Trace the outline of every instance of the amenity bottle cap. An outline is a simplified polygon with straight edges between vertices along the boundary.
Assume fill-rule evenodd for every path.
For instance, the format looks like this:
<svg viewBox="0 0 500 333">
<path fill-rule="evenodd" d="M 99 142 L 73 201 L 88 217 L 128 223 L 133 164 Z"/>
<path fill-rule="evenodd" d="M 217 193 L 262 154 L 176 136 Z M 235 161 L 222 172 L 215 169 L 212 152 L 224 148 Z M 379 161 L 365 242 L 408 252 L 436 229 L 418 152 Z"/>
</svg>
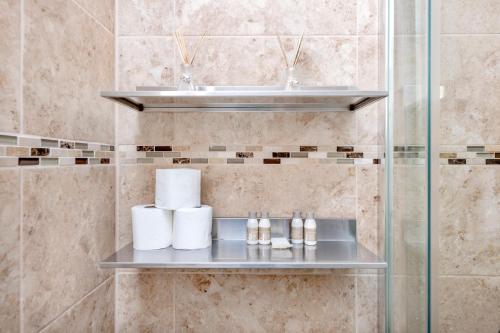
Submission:
<svg viewBox="0 0 500 333">
<path fill-rule="evenodd" d="M 257 213 L 255 212 L 250 211 L 248 214 L 248 217 L 252 219 L 255 219 L 257 215 Z"/>
<path fill-rule="evenodd" d="M 307 214 L 307 218 L 310 219 L 314 219 L 314 212 L 308 212 Z"/>
<path fill-rule="evenodd" d="M 262 212 L 262 214 L 261 218 L 265 218 L 265 219 L 269 218 L 269 213 L 267 212 Z"/>
<path fill-rule="evenodd" d="M 296 209 L 293 213 L 293 218 L 301 218 L 301 212 L 297 210 Z"/>
</svg>

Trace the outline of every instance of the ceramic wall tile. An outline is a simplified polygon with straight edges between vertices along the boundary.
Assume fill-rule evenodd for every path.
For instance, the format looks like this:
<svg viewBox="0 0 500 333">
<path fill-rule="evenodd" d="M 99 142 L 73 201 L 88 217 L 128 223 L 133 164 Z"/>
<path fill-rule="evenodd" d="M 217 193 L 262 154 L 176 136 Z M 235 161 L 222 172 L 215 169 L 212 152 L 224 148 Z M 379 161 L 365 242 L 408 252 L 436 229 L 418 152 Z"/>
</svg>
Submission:
<svg viewBox="0 0 500 333">
<path fill-rule="evenodd" d="M 0 3 L 0 10 L 2 14 L 0 18 L 0 57 L 2 64 L 0 68 L 0 105 L 2 105 L 2 112 L 0 112 L 0 131 L 13 132 L 18 132 L 20 128 L 20 124 L 18 103 L 20 102 L 18 97 L 20 81 L 20 30 L 20 1 L 16 0 L 7 0 Z"/>
<path fill-rule="evenodd" d="M 132 241 L 131 212 L 131 207 L 135 205 L 144 204 L 150 204 L 154 203 L 155 182 L 154 181 L 156 166 L 120 166 L 119 181 L 119 196 L 118 225 L 118 234 L 117 247 L 120 248 L 126 245 Z"/>
<path fill-rule="evenodd" d="M 117 301 L 117 328 L 119 332 L 174 332 L 174 275 L 158 273 L 151 274 L 147 274 L 118 274 L 118 282 L 117 286 L 119 291 Z"/>
<path fill-rule="evenodd" d="M 174 31 L 175 25 L 173 12 L 174 1 L 154 0 L 117 0 L 118 35 L 170 35 Z"/>
<path fill-rule="evenodd" d="M 53 322 L 41 331 L 42 333 L 57 332 L 114 332 L 114 279 L 112 276 L 100 285 L 88 295 L 79 301 Z"/>
<path fill-rule="evenodd" d="M 498 216 L 500 209 L 500 170 L 494 167 L 474 166 L 440 166 L 440 173 L 441 180 L 440 187 L 440 233 L 439 237 L 440 251 L 440 273 L 445 274 L 463 274 L 500 275 L 500 245 L 498 241 L 500 237 L 500 228 Z"/>
<path fill-rule="evenodd" d="M 452 332 L 497 332 L 500 326 L 500 319 L 498 315 L 500 312 L 500 277 L 440 277 L 439 282 L 439 332 L 447 333 Z"/>
<path fill-rule="evenodd" d="M 379 90 L 378 64 L 379 62 L 378 53 L 378 36 L 360 36 L 358 39 L 358 79 L 357 86 L 363 90 Z"/>
<path fill-rule="evenodd" d="M 20 329 L 20 314 L 19 310 L 20 296 L 20 193 L 19 189 L 20 179 L 20 170 L 1 170 L 0 176 L 0 251 L 0 331 L 5 332 L 18 332 Z"/>
<path fill-rule="evenodd" d="M 48 323 L 110 276 L 111 272 L 99 269 L 97 262 L 111 254 L 114 249 L 114 189 L 115 174 L 113 166 L 91 166 L 87 167 L 70 167 L 30 169 L 23 170 L 23 268 L 22 280 L 24 293 L 23 305 L 24 317 L 24 327 L 27 333 L 36 331 Z"/>
<path fill-rule="evenodd" d="M 117 141 L 119 144 L 162 145 L 168 145 L 174 142 L 176 116 L 172 113 L 143 113 L 124 107 L 119 107 L 119 111 L 117 117 Z"/>
<path fill-rule="evenodd" d="M 119 86 L 121 90 L 135 90 L 137 86 L 173 86 L 174 64 L 175 66 L 174 56 L 173 41 L 171 37 L 150 38 L 134 37 L 128 38 L 120 38 L 118 42 L 119 44 L 119 57 L 118 61 L 119 75 Z"/>
<path fill-rule="evenodd" d="M 26 132 L 36 135 L 112 143 L 114 136 L 113 116 L 113 104 L 99 97 L 100 90 L 112 90 L 114 78 L 114 40 L 113 35 L 98 25 L 72 1 L 59 0 L 48 2 L 42 2 L 34 0 L 26 0 L 25 5 L 24 88 L 24 122 Z"/>
<path fill-rule="evenodd" d="M 379 31 L 379 7 L 378 0 L 357 0 L 357 30 L 358 34 L 365 35 L 377 35 Z"/>
<path fill-rule="evenodd" d="M 476 1 L 466 0 L 449 0 L 442 2 L 441 13 L 441 33 L 472 34 L 491 33 L 500 34 L 500 23 L 498 17 L 500 10 L 500 3 L 495 0 L 480 0 Z"/>
<path fill-rule="evenodd" d="M 308 276 L 250 275 L 189 275 L 185 276 L 177 275 L 175 289 L 175 330 L 192 332 L 234 330 L 242 332 L 273 331 L 301 332 L 310 331 L 335 331 L 354 332 L 355 281 L 353 276 L 320 275 Z"/>
<path fill-rule="evenodd" d="M 354 114 L 341 112 L 337 113 L 266 113 L 180 113 L 175 115 L 175 144 L 226 143 L 252 145 L 266 144 L 285 145 L 302 144 L 318 145 L 322 144 L 343 145 L 349 145 L 355 142 L 355 132 L 356 120 Z"/>
<path fill-rule="evenodd" d="M 444 88 L 444 96 L 441 100 L 441 106 L 440 117 L 441 121 L 440 140 L 441 144 L 475 144 L 500 142 L 500 119 L 497 115 L 497 106 L 499 102 L 499 97 L 497 93 L 500 89 L 498 58 L 500 54 L 500 35 L 483 35 L 479 36 L 441 36 L 441 84 Z"/>
<path fill-rule="evenodd" d="M 306 18 L 306 31 L 311 34 L 332 35 L 352 35 L 356 34 L 357 12 L 357 0 L 306 0 L 305 14 Z"/>
<path fill-rule="evenodd" d="M 356 195 L 357 199 L 356 208 L 356 217 L 358 242 L 373 252 L 377 254 L 378 246 L 378 208 L 380 197 L 378 186 L 378 166 L 361 166 L 356 168 Z"/>
<path fill-rule="evenodd" d="M 76 0 L 76 2 L 82 6 L 94 18 L 111 32 L 114 32 L 115 8 L 115 0 Z"/>
<path fill-rule="evenodd" d="M 377 275 L 360 275 L 355 278 L 356 280 L 356 332 L 378 332 L 378 292 L 378 279 Z"/>
<path fill-rule="evenodd" d="M 175 0 L 175 13 L 178 26 L 187 34 L 196 34 L 200 35 L 207 31 L 209 35 L 223 35 L 227 36 L 244 35 L 251 35 L 300 34 L 304 29 L 306 21 L 304 15 L 307 0 L 288 0 L 276 1 L 270 0 L 256 1 L 204 0 L 195 2 L 186 0 Z"/>
</svg>

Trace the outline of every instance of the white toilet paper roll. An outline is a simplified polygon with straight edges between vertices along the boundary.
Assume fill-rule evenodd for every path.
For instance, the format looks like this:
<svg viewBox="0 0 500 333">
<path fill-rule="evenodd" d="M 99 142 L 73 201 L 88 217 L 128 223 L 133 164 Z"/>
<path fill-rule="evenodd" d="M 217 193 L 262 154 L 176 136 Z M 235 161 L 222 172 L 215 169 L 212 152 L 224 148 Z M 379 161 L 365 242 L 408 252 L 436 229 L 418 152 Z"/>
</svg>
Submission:
<svg viewBox="0 0 500 333">
<path fill-rule="evenodd" d="M 205 205 L 197 208 L 183 208 L 174 211 L 173 241 L 172 245 L 174 249 L 201 249 L 211 246 L 212 240 L 211 232 L 212 226 L 212 207 Z"/>
<path fill-rule="evenodd" d="M 155 205 L 156 207 L 165 209 L 174 210 L 181 208 L 185 208 L 200 207 L 201 170 L 193 169 L 156 169 L 156 182 Z"/>
<path fill-rule="evenodd" d="M 132 208 L 133 247 L 135 250 L 149 250 L 165 248 L 172 244 L 172 211 L 157 208 L 152 205 L 137 205 Z"/>
</svg>

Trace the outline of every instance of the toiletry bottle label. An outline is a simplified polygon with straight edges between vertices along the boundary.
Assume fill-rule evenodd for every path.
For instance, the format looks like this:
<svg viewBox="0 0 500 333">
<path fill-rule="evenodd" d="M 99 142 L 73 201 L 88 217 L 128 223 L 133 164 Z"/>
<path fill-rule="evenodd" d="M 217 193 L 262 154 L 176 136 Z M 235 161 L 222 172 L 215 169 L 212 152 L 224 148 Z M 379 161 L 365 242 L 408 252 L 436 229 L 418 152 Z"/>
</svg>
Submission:
<svg viewBox="0 0 500 333">
<path fill-rule="evenodd" d="M 258 228 L 247 228 L 247 240 L 252 241 L 257 241 L 258 239 Z"/>
<path fill-rule="evenodd" d="M 259 240 L 263 241 L 270 240 L 271 230 L 271 228 L 269 227 L 265 228 L 259 228 Z"/>
<path fill-rule="evenodd" d="M 316 241 L 316 229 L 305 229 L 305 238 L 303 238 L 307 241 Z"/>
<path fill-rule="evenodd" d="M 302 240 L 303 238 L 303 228 L 299 227 L 292 227 L 291 234 L 292 241 L 293 240 Z"/>
</svg>

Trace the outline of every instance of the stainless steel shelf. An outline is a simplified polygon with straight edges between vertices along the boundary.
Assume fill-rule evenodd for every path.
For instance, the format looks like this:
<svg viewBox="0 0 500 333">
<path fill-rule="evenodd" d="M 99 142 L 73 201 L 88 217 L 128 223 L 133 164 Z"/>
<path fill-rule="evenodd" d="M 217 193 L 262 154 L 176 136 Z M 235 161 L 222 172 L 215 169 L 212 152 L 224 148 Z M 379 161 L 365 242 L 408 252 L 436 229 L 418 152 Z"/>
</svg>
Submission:
<svg viewBox="0 0 500 333">
<path fill-rule="evenodd" d="M 173 87 L 138 87 L 136 91 L 121 91 L 101 92 L 101 96 L 139 111 L 152 112 L 184 112 L 205 111 L 214 112 L 245 111 L 249 112 L 298 111 L 332 112 L 337 111 L 355 111 L 382 99 L 388 96 L 387 91 L 364 91 L 348 86 L 316 87 L 298 87 L 291 90 L 286 90 L 281 87 L 265 86 L 198 86 L 192 91 L 180 91 Z"/>
<path fill-rule="evenodd" d="M 357 268 L 370 269 L 383 269 L 387 268 L 387 263 L 356 242 L 355 231 L 355 220 L 318 219 L 318 244 L 314 247 L 301 245 L 285 250 L 271 249 L 271 246 L 253 245 L 247 245 L 244 239 L 246 219 L 238 218 L 216 218 L 213 224 L 213 242 L 211 247 L 199 250 L 176 250 L 170 247 L 166 249 L 145 251 L 134 250 L 131 243 L 99 263 L 102 268 L 176 268 L 221 269 L 337 269 Z M 273 237 L 288 236 L 290 219 L 271 219 Z"/>
</svg>

